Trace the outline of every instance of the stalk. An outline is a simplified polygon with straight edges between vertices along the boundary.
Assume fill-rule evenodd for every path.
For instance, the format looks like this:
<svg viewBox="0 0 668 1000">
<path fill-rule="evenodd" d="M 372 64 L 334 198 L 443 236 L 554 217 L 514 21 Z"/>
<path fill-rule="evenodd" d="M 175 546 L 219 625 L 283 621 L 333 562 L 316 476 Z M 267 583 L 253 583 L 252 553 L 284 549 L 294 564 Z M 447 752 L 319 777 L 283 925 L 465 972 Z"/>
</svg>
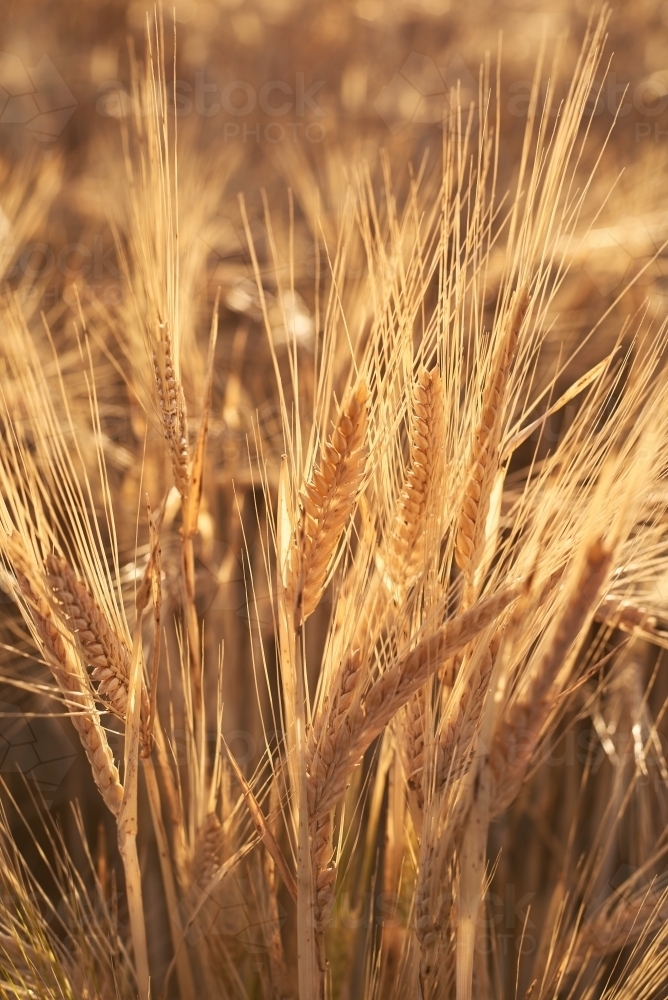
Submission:
<svg viewBox="0 0 668 1000">
<path fill-rule="evenodd" d="M 118 816 L 117 828 L 119 849 L 124 866 L 129 915 L 134 954 L 139 1000 L 150 1000 L 150 978 L 140 870 L 137 848 L 138 818 L 137 813 L 137 799 L 140 733 L 140 697 L 142 677 L 142 654 L 141 615 L 139 614 L 133 637 L 133 647 L 130 673 L 125 741 L 124 793 Z"/>
<path fill-rule="evenodd" d="M 194 979 L 179 917 L 179 903 L 167 838 L 162 816 L 159 788 L 152 758 L 144 758 L 144 772 L 154 832 L 155 833 L 166 901 L 179 990 L 181 1000 L 196 1000 L 196 989 Z"/>
</svg>

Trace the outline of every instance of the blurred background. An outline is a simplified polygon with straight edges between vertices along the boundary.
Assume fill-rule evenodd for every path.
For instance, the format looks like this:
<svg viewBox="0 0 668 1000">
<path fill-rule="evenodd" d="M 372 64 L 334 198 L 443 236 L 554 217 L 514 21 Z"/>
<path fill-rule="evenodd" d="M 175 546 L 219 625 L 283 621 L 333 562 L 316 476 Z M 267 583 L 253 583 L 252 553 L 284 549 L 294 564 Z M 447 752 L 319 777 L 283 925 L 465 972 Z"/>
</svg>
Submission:
<svg viewBox="0 0 668 1000">
<path fill-rule="evenodd" d="M 463 108 L 479 101 L 480 66 L 490 58 L 492 79 L 500 72 L 498 99 L 502 124 L 501 189 L 517 161 L 527 111 L 529 86 L 542 44 L 547 48 L 541 78 L 546 91 L 555 49 L 561 45 L 563 65 L 573 65 L 592 9 L 588 0 L 449 3 L 445 0 L 332 0 L 322 3 L 287 0 L 182 0 L 165 6 L 168 78 L 177 80 L 172 106 L 181 135 L 181 150 L 202 152 L 200 190 L 212 201 L 203 240 L 211 279 L 229 286 L 246 272 L 236 202 L 240 191 L 246 196 L 256 239 L 262 240 L 261 189 L 275 207 L 288 205 L 287 188 L 293 189 L 298 215 L 294 256 L 298 282 L 313 276 L 313 233 L 304 233 L 320 211 L 325 236 L 331 237 L 353 164 L 367 161 L 377 177 L 379 156 L 386 149 L 396 183 L 405 179 L 409 163 L 417 172 L 425 155 L 436 166 L 448 91 L 459 85 Z M 42 281 L 46 306 L 55 304 L 62 286 L 86 276 L 86 294 L 114 302 L 115 253 L 108 227 L 119 171 L 109 172 L 118 161 L 123 118 L 130 113 L 131 52 L 144 56 L 146 15 L 153 16 L 153 5 L 146 2 L 5 0 L 0 28 L 0 156 L 9 164 L 50 157 L 59 162 L 63 176 L 47 225 L 31 235 L 38 249 L 21 254 L 15 274 Z M 602 213 L 595 227 L 611 229 L 590 240 L 572 306 L 608 295 L 661 245 L 666 230 L 663 201 L 668 128 L 668 3 L 635 1 L 614 4 L 598 96 L 592 99 L 592 129 L 605 137 L 619 116 L 596 179 Z M 655 296 L 663 297 L 660 268 L 652 266 L 645 279 Z M 178 43 L 173 58 L 171 11 Z"/>
</svg>

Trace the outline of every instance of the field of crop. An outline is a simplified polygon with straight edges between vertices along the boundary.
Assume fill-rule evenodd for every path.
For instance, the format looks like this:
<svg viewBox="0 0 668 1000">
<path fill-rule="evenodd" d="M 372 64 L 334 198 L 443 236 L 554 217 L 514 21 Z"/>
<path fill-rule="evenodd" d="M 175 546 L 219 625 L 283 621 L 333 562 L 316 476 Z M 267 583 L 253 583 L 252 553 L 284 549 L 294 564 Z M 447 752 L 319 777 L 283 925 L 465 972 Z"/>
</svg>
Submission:
<svg viewBox="0 0 668 1000">
<path fill-rule="evenodd" d="M 608 10 L 573 0 L 471 0 L 183 0 L 163 9 L 144 0 L 3 0 L 0 27 L 0 998 L 26 1000 L 660 1000 L 668 997 L 668 292 L 668 4 L 631 0 Z"/>
</svg>

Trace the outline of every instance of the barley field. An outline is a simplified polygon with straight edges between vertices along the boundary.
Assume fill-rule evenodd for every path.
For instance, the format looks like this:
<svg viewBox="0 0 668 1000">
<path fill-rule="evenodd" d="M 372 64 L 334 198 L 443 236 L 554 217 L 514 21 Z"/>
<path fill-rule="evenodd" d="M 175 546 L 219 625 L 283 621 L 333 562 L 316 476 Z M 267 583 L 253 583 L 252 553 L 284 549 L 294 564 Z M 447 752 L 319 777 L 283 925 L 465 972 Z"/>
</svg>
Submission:
<svg viewBox="0 0 668 1000">
<path fill-rule="evenodd" d="M 2 0 L 0 63 L 0 998 L 12 1000 L 653 1000 L 668 998 L 668 90 L 668 4 L 630 0 L 609 8 L 573 0 L 471 0 L 179 0 L 173 7 L 136 0 Z"/>
</svg>

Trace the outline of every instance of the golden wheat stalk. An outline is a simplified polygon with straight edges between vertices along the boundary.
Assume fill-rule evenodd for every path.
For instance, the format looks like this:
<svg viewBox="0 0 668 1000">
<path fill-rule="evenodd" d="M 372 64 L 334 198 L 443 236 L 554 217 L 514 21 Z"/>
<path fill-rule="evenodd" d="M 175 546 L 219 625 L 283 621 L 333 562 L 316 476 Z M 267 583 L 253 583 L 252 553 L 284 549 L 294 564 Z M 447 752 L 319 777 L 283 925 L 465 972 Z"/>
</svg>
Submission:
<svg viewBox="0 0 668 1000">
<path fill-rule="evenodd" d="M 268 920 L 267 933 L 267 942 L 270 978 L 276 1000 L 292 1000 L 295 994 L 290 978 L 281 932 L 282 923 L 278 898 L 279 886 L 277 876 L 277 864 L 271 852 L 265 847 L 263 854 L 263 869 L 267 895 Z M 280 797 L 278 781 L 273 781 L 270 792 L 270 816 L 267 822 L 273 838 L 277 842 L 278 832 L 278 820 L 280 816 Z"/>
<path fill-rule="evenodd" d="M 472 644 L 460 669 L 466 672 L 466 676 L 457 682 L 446 704 L 444 716 L 439 725 L 435 748 L 434 793 L 441 794 L 445 786 L 461 778 L 470 767 L 474 745 L 491 679 L 494 665 L 504 634 L 503 622 L 495 631 L 491 641 L 479 650 L 476 643 Z M 471 665 L 471 671 L 466 671 L 466 662 Z"/>
<path fill-rule="evenodd" d="M 170 333 L 165 327 L 160 338 L 158 350 L 153 357 L 154 375 L 159 414 L 162 424 L 164 437 L 168 444 L 174 482 L 182 498 L 186 498 L 188 494 L 190 479 L 187 413 L 184 393 L 176 372 L 173 355 Z"/>
<path fill-rule="evenodd" d="M 437 515 L 436 501 L 443 462 L 444 440 L 444 421 L 442 387 L 439 368 L 436 366 L 430 370 L 422 368 L 413 391 L 409 465 L 398 500 L 391 534 L 384 563 L 384 570 L 388 573 L 393 585 L 405 578 L 409 579 L 422 569 L 425 556 L 424 548 L 417 544 L 420 537 L 426 535 L 425 518 L 428 512 Z"/>
<path fill-rule="evenodd" d="M 577 936 L 561 967 L 567 972 L 576 972 L 581 965 L 593 958 L 611 954 L 635 943 L 639 938 L 651 934 L 660 924 L 664 924 L 668 913 L 668 900 L 665 890 L 661 893 L 653 886 L 634 892 L 630 897 L 608 901 L 586 919 L 578 929 Z"/>
<path fill-rule="evenodd" d="M 215 812 L 210 812 L 205 816 L 196 836 L 190 867 L 190 879 L 192 884 L 204 890 L 222 866 L 224 861 L 225 847 L 225 838 L 222 823 Z"/>
<path fill-rule="evenodd" d="M 108 621 L 106 615 L 86 586 L 77 577 L 73 569 L 64 557 L 51 554 L 46 559 L 46 580 L 54 595 L 56 610 L 76 642 L 86 665 L 91 671 L 91 678 L 96 684 L 96 696 L 112 713 L 122 720 L 126 719 L 131 657 L 130 649 Z M 146 688 L 142 685 L 141 719 L 143 744 L 147 745 L 149 741 L 148 729 L 150 710 Z"/>
<path fill-rule="evenodd" d="M 473 751 L 473 745 L 492 673 L 494 660 L 491 650 L 488 646 L 479 653 L 473 652 L 469 655 L 473 663 L 473 671 L 469 673 L 464 684 L 459 685 L 459 691 L 453 694 L 453 701 L 439 730 L 436 752 L 435 790 L 439 793 L 445 785 L 458 779 L 465 773 L 470 762 Z"/>
<path fill-rule="evenodd" d="M 424 798 L 423 777 L 425 758 L 426 695 L 424 689 L 419 689 L 406 705 L 401 720 L 399 737 L 400 751 L 406 784 L 409 794 L 409 801 L 414 799 L 417 810 L 416 817 L 420 816 L 424 806 Z"/>
<path fill-rule="evenodd" d="M 90 764 L 94 780 L 107 806 L 114 816 L 118 816 L 123 794 L 123 790 L 104 728 L 102 727 L 85 671 L 81 667 L 71 645 L 67 643 L 63 630 L 56 619 L 38 576 L 32 569 L 24 547 L 16 535 L 4 541 L 8 556 L 13 566 L 24 610 L 34 628 L 48 665 L 60 690 L 65 697 L 70 719 L 79 736 Z"/>
<path fill-rule="evenodd" d="M 439 516 L 438 502 L 443 468 L 444 426 L 442 383 L 438 365 L 431 369 L 421 368 L 413 389 L 412 402 L 409 466 L 400 491 L 389 537 L 378 554 L 376 569 L 367 589 L 351 646 L 367 651 L 403 600 L 408 585 L 424 570 L 427 554 L 426 547 L 430 534 L 427 519 Z M 405 710 L 406 725 L 400 727 L 401 752 L 408 783 L 420 809 L 423 801 L 421 782 L 424 748 L 424 695 L 418 691 Z M 353 691 L 350 676 L 333 681 L 334 691 L 345 679 L 349 693 Z"/>
<path fill-rule="evenodd" d="M 336 867 L 332 862 L 333 850 L 333 812 L 325 810 L 310 821 L 310 840 L 314 904 L 314 917 L 317 933 L 317 956 L 321 974 L 325 974 L 326 964 L 322 930 L 332 904 Z M 346 656 L 338 673 L 336 687 L 333 693 L 331 705 L 327 699 L 309 735 L 308 753 L 310 760 L 311 778 L 321 758 L 317 752 L 320 745 L 331 747 L 332 741 L 327 739 L 327 734 L 335 733 L 346 724 L 348 714 L 358 696 L 357 690 L 360 679 L 363 656 L 361 649 L 356 649 Z M 311 782 L 307 786 L 309 798 L 309 810 L 313 799 Z M 327 750 L 323 759 L 327 760 Z"/>
<path fill-rule="evenodd" d="M 484 391 L 481 416 L 474 432 L 470 457 L 456 531 L 455 561 L 466 577 L 468 594 L 464 596 L 465 603 L 472 598 L 473 578 L 484 546 L 484 532 L 491 494 L 500 459 L 500 443 L 507 385 L 515 356 L 519 334 L 529 302 L 527 289 L 523 287 L 516 292 L 506 319 L 505 325 Z"/>
<path fill-rule="evenodd" d="M 489 597 L 482 599 L 470 609 L 447 621 L 434 634 L 422 640 L 408 653 L 402 656 L 373 683 L 363 699 L 363 720 L 360 731 L 360 739 L 366 748 L 414 692 L 418 690 L 441 666 L 446 659 L 456 654 L 514 603 L 522 592 L 522 583 L 508 585 Z"/>
<path fill-rule="evenodd" d="M 320 600 L 328 577 L 328 571 L 340 537 L 355 506 L 364 475 L 367 452 L 365 439 L 367 419 L 367 385 L 361 378 L 341 411 L 335 428 L 322 453 L 319 465 L 300 493 L 300 516 L 298 530 L 299 558 L 292 570 L 292 590 L 299 620 L 303 621 L 314 611 Z"/>
<path fill-rule="evenodd" d="M 447 967 L 443 969 L 438 961 L 439 952 L 448 953 L 450 944 L 448 929 L 449 906 L 444 905 L 444 882 L 440 876 L 441 866 L 433 832 L 430 828 L 422 839 L 420 846 L 418 881 L 416 886 L 413 925 L 419 948 L 418 982 L 422 995 L 429 996 L 429 985 L 436 970 L 441 974 L 452 975 L 452 953 Z"/>
<path fill-rule="evenodd" d="M 529 679 L 522 692 L 500 719 L 490 747 L 489 763 L 493 776 L 493 790 L 490 804 L 491 816 L 498 815 L 513 801 L 523 783 L 547 718 L 554 707 L 557 675 L 577 639 L 582 637 L 583 628 L 595 611 L 599 594 L 609 572 L 613 553 L 600 538 L 589 544 L 572 585 L 568 598 L 537 662 L 530 671 Z M 521 737 L 521 753 L 518 746 L 518 733 Z"/>
<path fill-rule="evenodd" d="M 431 635 L 417 644 L 412 650 L 400 657 L 372 683 L 363 698 L 357 698 L 343 717 L 330 718 L 311 758 L 309 769 L 309 799 L 312 815 L 317 816 L 333 807 L 339 799 L 349 772 L 366 749 L 405 703 L 440 667 L 445 659 L 462 649 L 480 632 L 496 620 L 499 615 L 517 599 L 521 592 L 521 585 L 510 585 L 447 622 Z"/>
<path fill-rule="evenodd" d="M 307 777 L 307 789 L 314 885 L 316 927 L 319 932 L 318 949 L 320 968 L 324 971 L 324 945 L 322 939 L 322 928 L 333 901 L 336 866 L 333 861 L 333 811 L 341 797 L 352 769 L 371 743 L 415 692 L 439 669 L 445 659 L 462 649 L 481 631 L 488 626 L 520 595 L 519 586 L 512 586 L 474 606 L 449 622 L 395 662 L 371 685 L 363 698 L 355 697 L 348 711 L 330 714 L 317 743 L 310 750 Z"/>
<path fill-rule="evenodd" d="M 401 604 L 406 588 L 424 568 L 426 552 L 424 541 L 427 537 L 427 514 L 437 515 L 437 498 L 443 464 L 444 436 L 442 385 L 439 368 L 435 366 L 430 370 L 421 368 L 412 391 L 409 463 L 398 496 L 389 532 L 377 552 L 373 575 L 366 588 L 351 644 L 353 648 L 367 649 L 392 614 L 392 608 Z"/>
</svg>

